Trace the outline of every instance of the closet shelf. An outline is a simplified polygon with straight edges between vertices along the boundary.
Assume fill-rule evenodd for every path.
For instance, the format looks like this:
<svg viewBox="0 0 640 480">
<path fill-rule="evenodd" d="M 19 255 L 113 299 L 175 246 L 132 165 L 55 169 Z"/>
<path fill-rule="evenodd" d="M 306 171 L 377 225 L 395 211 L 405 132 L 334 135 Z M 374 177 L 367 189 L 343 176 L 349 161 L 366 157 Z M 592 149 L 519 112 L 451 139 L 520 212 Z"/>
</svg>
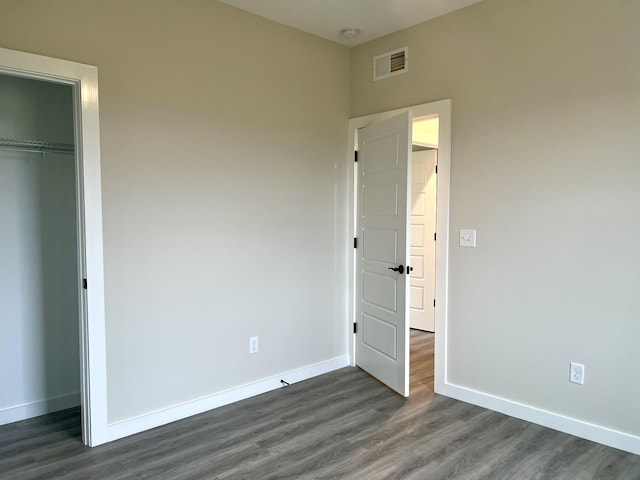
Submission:
<svg viewBox="0 0 640 480">
<path fill-rule="evenodd" d="M 10 149 L 14 150 L 47 153 L 52 153 L 73 154 L 75 150 L 73 144 L 68 144 L 44 142 L 33 140 L 14 139 L 4 138 L 0 138 L 0 148 Z"/>
</svg>

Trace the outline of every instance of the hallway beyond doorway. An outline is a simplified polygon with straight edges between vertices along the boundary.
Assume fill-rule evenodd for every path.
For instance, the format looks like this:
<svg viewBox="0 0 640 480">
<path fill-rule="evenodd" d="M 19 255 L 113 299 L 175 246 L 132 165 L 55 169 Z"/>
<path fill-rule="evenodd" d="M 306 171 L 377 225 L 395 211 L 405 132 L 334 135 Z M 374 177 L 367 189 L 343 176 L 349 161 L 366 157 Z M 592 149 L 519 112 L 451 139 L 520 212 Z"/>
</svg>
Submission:
<svg viewBox="0 0 640 480">
<path fill-rule="evenodd" d="M 435 334 L 411 328 L 410 333 L 410 398 L 423 398 L 433 396 L 434 390 L 434 354 Z"/>
</svg>

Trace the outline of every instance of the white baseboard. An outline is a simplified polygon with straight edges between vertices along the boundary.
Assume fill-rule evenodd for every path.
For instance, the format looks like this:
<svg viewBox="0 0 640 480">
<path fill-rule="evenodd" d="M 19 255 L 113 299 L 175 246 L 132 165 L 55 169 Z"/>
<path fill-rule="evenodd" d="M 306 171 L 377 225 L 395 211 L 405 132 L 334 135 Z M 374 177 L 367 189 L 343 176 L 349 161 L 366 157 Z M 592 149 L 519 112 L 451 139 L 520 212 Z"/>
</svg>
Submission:
<svg viewBox="0 0 640 480">
<path fill-rule="evenodd" d="M 640 455 L 640 437 L 625 433 L 559 414 L 468 388 L 448 383 L 436 388 L 436 393 L 479 406 L 556 430 L 622 450 Z"/>
<path fill-rule="evenodd" d="M 44 400 L 37 401 L 0 409 L 0 425 L 3 425 L 31 418 L 80 405 L 80 392 L 73 393 Z"/>
<path fill-rule="evenodd" d="M 229 404 L 277 389 L 282 388 L 281 379 L 291 384 L 349 366 L 351 360 L 347 354 L 346 355 L 298 369 L 281 373 L 258 381 L 253 383 L 244 385 L 157 411 L 108 425 L 105 432 L 93 441 L 93 446 L 105 443 L 163 425 Z"/>
</svg>

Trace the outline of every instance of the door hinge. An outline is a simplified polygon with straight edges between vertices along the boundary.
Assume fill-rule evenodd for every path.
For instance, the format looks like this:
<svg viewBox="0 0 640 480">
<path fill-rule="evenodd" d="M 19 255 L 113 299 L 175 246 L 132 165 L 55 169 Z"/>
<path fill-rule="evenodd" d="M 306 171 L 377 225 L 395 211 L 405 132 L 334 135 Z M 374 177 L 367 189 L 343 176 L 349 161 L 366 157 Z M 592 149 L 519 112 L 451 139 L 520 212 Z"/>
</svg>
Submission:
<svg viewBox="0 0 640 480">
<path fill-rule="evenodd" d="M 353 248 L 356 249 L 357 249 L 357 237 L 354 237 Z"/>
<path fill-rule="evenodd" d="M 438 165 L 435 165 L 435 172 L 437 175 L 438 171 Z"/>
<path fill-rule="evenodd" d="M 357 323 L 354 322 L 353 325 L 353 333 L 356 334 L 357 332 Z"/>
<path fill-rule="evenodd" d="M 358 151 L 356 151 L 358 150 L 354 151 L 354 161 L 357 162 L 358 162 Z"/>
<path fill-rule="evenodd" d="M 434 232 L 434 241 L 437 241 L 437 233 Z"/>
<path fill-rule="evenodd" d="M 86 290 L 87 288 L 87 280 L 85 277 L 82 281 L 82 288 Z"/>
<path fill-rule="evenodd" d="M 436 301 L 434 298 L 433 303 L 434 309 L 436 306 Z"/>
</svg>

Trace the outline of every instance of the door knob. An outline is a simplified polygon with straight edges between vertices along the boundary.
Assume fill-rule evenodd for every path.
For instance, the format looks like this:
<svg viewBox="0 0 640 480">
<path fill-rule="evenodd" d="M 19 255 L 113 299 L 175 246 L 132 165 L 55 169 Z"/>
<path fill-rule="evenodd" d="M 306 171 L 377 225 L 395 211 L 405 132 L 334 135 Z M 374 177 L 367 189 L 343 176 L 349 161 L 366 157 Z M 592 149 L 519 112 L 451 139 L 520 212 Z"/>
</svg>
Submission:
<svg viewBox="0 0 640 480">
<path fill-rule="evenodd" d="M 397 266 L 399 267 L 388 267 L 389 270 L 392 270 L 401 274 L 404 273 L 404 266 L 402 265 Z"/>
</svg>

